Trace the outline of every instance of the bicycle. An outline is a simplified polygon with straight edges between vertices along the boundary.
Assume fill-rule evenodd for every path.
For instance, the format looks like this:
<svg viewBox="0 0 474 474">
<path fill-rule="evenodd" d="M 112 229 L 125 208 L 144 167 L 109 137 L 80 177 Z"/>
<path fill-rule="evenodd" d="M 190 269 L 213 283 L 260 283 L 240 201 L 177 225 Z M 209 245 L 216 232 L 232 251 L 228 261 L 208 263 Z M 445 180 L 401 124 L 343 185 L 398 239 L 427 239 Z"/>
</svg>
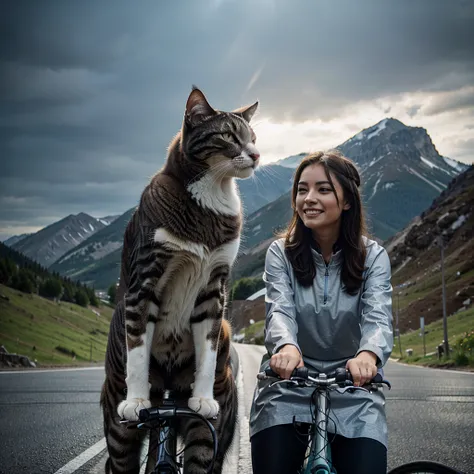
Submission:
<svg viewBox="0 0 474 474">
<path fill-rule="evenodd" d="M 178 451 L 178 440 L 176 426 L 180 418 L 193 418 L 202 420 L 208 427 L 211 432 L 213 441 L 214 453 L 213 457 L 207 472 L 212 474 L 217 451 L 217 436 L 213 425 L 203 416 L 188 408 L 177 407 L 173 399 L 171 391 L 165 389 L 162 405 L 155 407 L 140 410 L 139 415 L 139 422 L 136 428 L 150 430 L 150 435 L 147 464 L 145 470 L 147 474 L 182 474 L 184 466 L 184 449 Z"/>
<path fill-rule="evenodd" d="M 211 433 L 213 442 L 213 458 L 207 470 L 208 474 L 212 473 L 218 449 L 218 441 L 214 426 L 208 419 L 188 408 L 177 406 L 171 390 L 164 390 L 161 406 L 139 410 L 139 422 L 131 422 L 131 428 L 145 429 L 150 431 L 147 463 L 145 469 L 146 474 L 182 474 L 184 467 L 184 449 L 178 450 L 177 424 L 181 418 L 192 418 L 199 419 L 206 424 Z M 232 373 L 236 375 L 240 370 L 240 359 L 237 351 L 232 344 L 230 350 L 230 362 Z"/>
<path fill-rule="evenodd" d="M 271 384 L 284 383 L 297 387 L 315 387 L 311 399 L 315 399 L 316 418 L 311 428 L 309 446 L 301 474 L 337 474 L 332 464 L 327 427 L 329 415 L 328 399 L 330 391 L 337 390 L 341 393 L 352 392 L 358 390 L 375 391 L 386 385 L 390 390 L 391 384 L 379 374 L 363 387 L 355 387 L 350 373 L 342 367 L 330 373 L 319 373 L 311 371 L 305 366 L 294 370 L 290 379 L 281 379 L 272 369 L 268 368 L 263 372 L 256 374 L 259 381 L 271 378 L 277 379 Z M 463 474 L 462 472 L 436 462 L 421 460 L 401 465 L 392 470 L 387 474 Z"/>
</svg>

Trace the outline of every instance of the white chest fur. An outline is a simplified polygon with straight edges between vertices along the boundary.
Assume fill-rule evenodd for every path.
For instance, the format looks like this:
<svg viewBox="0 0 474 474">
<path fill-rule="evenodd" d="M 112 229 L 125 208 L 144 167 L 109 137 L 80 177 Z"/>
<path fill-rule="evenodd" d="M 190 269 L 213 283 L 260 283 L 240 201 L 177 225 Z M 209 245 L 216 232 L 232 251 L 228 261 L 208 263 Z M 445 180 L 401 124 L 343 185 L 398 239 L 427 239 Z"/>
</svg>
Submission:
<svg viewBox="0 0 474 474">
<path fill-rule="evenodd" d="M 222 265 L 231 266 L 237 255 L 240 242 L 240 237 L 211 251 L 205 245 L 180 239 L 161 227 L 155 231 L 154 240 L 176 253 L 168 264 L 163 276 L 159 281 L 157 291 L 161 297 L 162 306 L 159 312 L 166 315 L 163 325 L 163 333 L 180 333 L 184 330 L 189 329 L 189 319 L 193 310 L 197 296 L 208 284 L 213 270 Z"/>
<path fill-rule="evenodd" d="M 187 190 L 198 204 L 203 207 L 211 210 L 218 214 L 237 216 L 240 212 L 241 202 L 237 190 L 236 182 L 232 179 L 228 179 L 224 181 L 217 180 L 213 174 L 210 173 L 203 176 L 202 178 L 188 186 Z"/>
</svg>

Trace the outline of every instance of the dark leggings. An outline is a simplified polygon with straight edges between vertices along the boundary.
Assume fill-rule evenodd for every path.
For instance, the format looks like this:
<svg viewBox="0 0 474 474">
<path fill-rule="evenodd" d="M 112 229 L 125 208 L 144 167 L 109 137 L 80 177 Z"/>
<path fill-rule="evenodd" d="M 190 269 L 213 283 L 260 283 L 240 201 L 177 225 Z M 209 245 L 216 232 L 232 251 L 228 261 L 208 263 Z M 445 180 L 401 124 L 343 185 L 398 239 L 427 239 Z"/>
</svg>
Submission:
<svg viewBox="0 0 474 474">
<path fill-rule="evenodd" d="M 308 424 L 286 424 L 276 426 L 260 431 L 251 438 L 251 443 L 253 474 L 297 474 L 303 463 L 307 445 Z M 331 454 L 333 462 L 338 474 L 385 474 L 387 470 L 387 450 L 383 444 L 370 438 L 346 438 L 342 436 L 329 434 L 329 439 L 331 443 Z"/>
</svg>

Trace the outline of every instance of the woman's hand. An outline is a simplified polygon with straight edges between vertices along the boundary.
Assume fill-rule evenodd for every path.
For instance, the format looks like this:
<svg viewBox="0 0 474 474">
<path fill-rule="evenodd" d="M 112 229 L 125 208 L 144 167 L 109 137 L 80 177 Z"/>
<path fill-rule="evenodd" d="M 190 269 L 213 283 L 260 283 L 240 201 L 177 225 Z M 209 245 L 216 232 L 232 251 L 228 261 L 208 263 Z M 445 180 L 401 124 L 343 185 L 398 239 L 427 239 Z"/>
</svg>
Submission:
<svg viewBox="0 0 474 474">
<path fill-rule="evenodd" d="M 281 377 L 285 379 L 289 379 L 294 369 L 304 366 L 303 360 L 299 351 L 293 344 L 288 344 L 281 347 L 279 352 L 273 355 L 270 360 L 270 368 L 275 372 Z"/>
<path fill-rule="evenodd" d="M 377 369 L 376 364 L 377 360 L 377 356 L 373 353 L 369 351 L 362 351 L 354 358 L 349 360 L 346 364 L 346 369 L 350 371 L 354 382 L 354 386 L 361 386 L 370 381 L 377 373 Z"/>
</svg>

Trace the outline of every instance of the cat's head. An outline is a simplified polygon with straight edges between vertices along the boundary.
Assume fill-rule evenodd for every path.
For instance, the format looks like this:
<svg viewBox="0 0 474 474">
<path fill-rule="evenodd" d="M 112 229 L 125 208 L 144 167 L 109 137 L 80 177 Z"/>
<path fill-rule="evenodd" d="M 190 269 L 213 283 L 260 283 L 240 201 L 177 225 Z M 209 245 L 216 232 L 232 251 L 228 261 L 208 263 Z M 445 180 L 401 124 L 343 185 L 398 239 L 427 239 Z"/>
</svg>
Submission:
<svg viewBox="0 0 474 474">
<path fill-rule="evenodd" d="M 208 167 L 209 171 L 220 177 L 229 177 L 246 178 L 252 175 L 259 163 L 260 155 L 255 144 L 256 136 L 249 123 L 258 107 L 258 102 L 231 112 L 225 112 L 216 110 L 210 106 L 203 93 L 194 86 L 187 100 L 182 130 L 181 141 L 182 149 L 188 159 Z"/>
</svg>

